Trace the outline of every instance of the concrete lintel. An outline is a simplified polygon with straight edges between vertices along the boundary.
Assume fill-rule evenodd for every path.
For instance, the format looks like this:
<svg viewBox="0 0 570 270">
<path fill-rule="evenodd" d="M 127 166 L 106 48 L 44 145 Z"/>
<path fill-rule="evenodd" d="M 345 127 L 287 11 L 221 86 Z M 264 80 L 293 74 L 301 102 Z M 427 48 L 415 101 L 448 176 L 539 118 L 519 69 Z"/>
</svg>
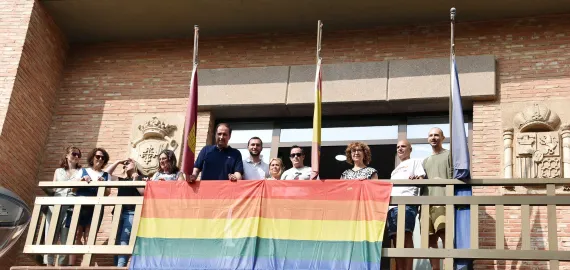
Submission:
<svg viewBox="0 0 570 270">
<path fill-rule="evenodd" d="M 449 58 L 438 58 L 436 59 L 396 60 L 390 62 L 388 88 L 388 100 L 422 99 L 443 98 L 448 98 L 450 89 L 450 71 Z M 462 97 L 468 99 L 493 99 L 497 96 L 496 87 L 496 63 L 493 55 L 485 55 L 483 56 L 469 56 L 456 58 L 458 69 Z"/>
<path fill-rule="evenodd" d="M 388 62 L 365 62 L 363 63 L 326 64 L 322 66 L 323 80 L 323 103 L 338 102 L 379 101 L 386 101 L 388 73 Z M 290 77 L 288 87 L 287 104 L 301 104 L 312 103 L 314 99 L 316 65 L 291 66 Z"/>
<path fill-rule="evenodd" d="M 252 105 L 285 104 L 287 87 L 287 82 L 289 74 L 289 66 L 273 66 L 271 67 L 237 68 L 221 69 L 205 69 L 199 71 L 199 97 L 198 99 L 200 107 L 238 105 Z"/>
</svg>

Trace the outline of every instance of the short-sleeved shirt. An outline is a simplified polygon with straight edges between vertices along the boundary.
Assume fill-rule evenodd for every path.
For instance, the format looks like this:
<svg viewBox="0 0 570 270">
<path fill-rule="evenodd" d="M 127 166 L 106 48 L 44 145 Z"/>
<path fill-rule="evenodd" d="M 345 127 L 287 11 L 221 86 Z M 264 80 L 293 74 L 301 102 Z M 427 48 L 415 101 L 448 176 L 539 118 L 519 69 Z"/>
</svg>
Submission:
<svg viewBox="0 0 570 270">
<path fill-rule="evenodd" d="M 449 150 L 443 149 L 439 154 L 435 154 L 430 156 L 423 161 L 423 166 L 429 179 L 452 179 L 453 175 L 452 174 L 453 170 L 451 158 Z M 423 191 L 422 190 L 422 195 L 433 196 L 445 196 L 445 187 L 429 187 Z"/>
<path fill-rule="evenodd" d="M 373 168 L 369 167 L 365 167 L 357 170 L 352 169 L 348 169 L 343 172 L 340 179 L 354 180 L 363 179 L 371 179 L 374 174 L 377 173 L 377 170 Z"/>
<path fill-rule="evenodd" d="M 303 166 L 305 167 L 299 168 L 299 169 L 294 167 L 285 171 L 281 176 L 281 180 L 310 180 L 311 175 L 312 171 L 311 167 Z"/>
<path fill-rule="evenodd" d="M 249 157 L 243 160 L 243 166 L 244 172 L 243 179 L 246 180 L 261 180 L 266 179 L 269 175 L 269 165 L 262 160 L 259 161 L 261 162 L 255 163 L 252 161 L 251 157 Z"/>
<path fill-rule="evenodd" d="M 229 146 L 220 150 L 216 145 L 210 145 L 203 148 L 200 152 L 196 161 L 195 162 L 194 167 L 201 170 L 201 180 L 228 180 L 228 174 L 232 174 L 238 172 L 242 174 L 244 173 L 242 157 L 240 151 Z"/>
<path fill-rule="evenodd" d="M 406 180 L 413 176 L 425 176 L 426 174 L 424 170 L 422 165 L 422 161 L 417 159 L 408 159 L 401 162 L 392 172 L 390 179 L 395 180 Z M 394 186 L 392 189 L 391 196 L 419 196 L 419 188 L 414 186 Z"/>
<path fill-rule="evenodd" d="M 81 177 L 82 170 L 80 169 L 70 176 L 64 168 L 57 168 L 55 172 L 55 181 L 79 181 Z M 54 196 L 60 196 L 64 197 L 67 196 L 72 193 L 70 188 L 58 188 L 54 189 Z"/>
</svg>

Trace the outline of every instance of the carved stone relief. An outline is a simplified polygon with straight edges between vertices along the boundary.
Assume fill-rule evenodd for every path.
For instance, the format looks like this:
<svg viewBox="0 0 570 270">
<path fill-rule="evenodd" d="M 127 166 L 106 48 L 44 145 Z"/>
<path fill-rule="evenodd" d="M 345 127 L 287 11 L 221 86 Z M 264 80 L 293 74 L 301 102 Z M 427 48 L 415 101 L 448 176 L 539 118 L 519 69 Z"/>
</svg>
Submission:
<svg viewBox="0 0 570 270">
<path fill-rule="evenodd" d="M 544 105 L 540 104 L 534 104 L 525 108 L 515 115 L 514 122 L 515 129 L 508 128 L 504 130 L 503 137 L 505 149 L 513 146 L 509 144 L 513 142 L 511 138 L 515 137 L 514 144 L 515 151 L 505 151 L 504 160 L 504 174 L 505 178 L 553 178 L 570 177 L 570 126 L 563 126 L 559 134 L 558 129 L 561 121 L 557 114 Z M 544 193 L 544 188 L 505 187 L 508 193 Z M 566 191 L 569 187 L 559 187 L 559 191 Z M 563 151 L 566 144 L 568 143 L 569 151 Z M 513 159 L 514 161 L 514 174 L 511 169 Z M 566 163 L 567 158 L 569 161 L 568 167 Z M 509 155 L 513 152 L 514 158 Z"/>
<path fill-rule="evenodd" d="M 156 172 L 158 168 L 158 156 L 160 152 L 166 149 L 174 151 L 178 161 L 181 155 L 181 142 L 183 136 L 184 122 L 184 118 L 183 114 L 174 114 L 145 114 L 137 115 L 133 118 L 131 138 L 129 148 L 129 156 L 137 161 L 142 172 L 146 175 L 150 175 Z"/>
</svg>

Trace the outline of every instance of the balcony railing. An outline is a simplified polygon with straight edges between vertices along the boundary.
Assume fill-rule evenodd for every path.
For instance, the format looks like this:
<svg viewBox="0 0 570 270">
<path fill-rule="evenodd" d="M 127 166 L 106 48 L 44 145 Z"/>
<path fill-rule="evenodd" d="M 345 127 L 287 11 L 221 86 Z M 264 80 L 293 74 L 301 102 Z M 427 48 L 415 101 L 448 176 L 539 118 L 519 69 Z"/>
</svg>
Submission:
<svg viewBox="0 0 570 270">
<path fill-rule="evenodd" d="M 390 181 L 396 186 L 445 186 L 447 196 L 425 197 L 395 196 L 391 198 L 391 205 L 398 205 L 397 241 L 394 248 L 383 249 L 382 256 L 389 258 L 407 258 L 412 257 L 417 259 L 438 258 L 444 259 L 444 269 L 453 269 L 453 259 L 538 261 L 549 261 L 549 269 L 559 269 L 561 261 L 570 261 L 570 251 L 560 251 L 558 245 L 556 206 L 570 206 L 570 196 L 556 196 L 556 186 L 570 186 L 570 179 L 475 179 L 470 181 L 471 186 L 532 186 L 545 188 L 545 194 L 520 194 L 509 196 L 477 194 L 471 197 L 461 197 L 453 196 L 455 187 L 465 183 L 457 180 L 404 180 Z M 53 188 L 98 187 L 98 194 L 94 197 L 37 197 L 23 253 L 34 254 L 75 254 L 84 256 L 81 265 L 87 267 L 91 265 L 93 255 L 106 254 L 111 255 L 132 254 L 141 213 L 143 201 L 143 197 L 124 197 L 104 196 L 105 188 L 132 187 L 143 187 L 147 184 L 141 181 L 127 182 L 93 182 L 89 184 L 82 182 L 50 182 L 39 182 L 40 187 L 48 192 Z M 471 245 L 470 249 L 453 249 L 454 230 L 445 230 L 445 238 L 444 249 L 428 249 L 428 242 L 428 211 L 422 211 L 420 215 L 421 235 L 421 243 L 419 248 L 404 248 L 404 217 L 405 205 L 419 205 L 425 210 L 431 205 L 446 205 L 446 228 L 454 228 L 454 206 L 469 206 L 471 210 L 470 215 Z M 95 205 L 91 226 L 96 228 L 104 206 L 115 206 L 107 245 L 96 245 L 97 230 L 90 230 L 86 245 L 74 245 L 74 237 L 77 227 L 80 209 L 84 205 Z M 504 237 L 504 228 L 505 206 L 519 206 L 521 213 L 521 248 L 516 250 L 505 250 Z M 548 230 L 547 236 L 548 250 L 531 250 L 531 206 L 546 206 Z M 46 214 L 40 210 L 53 205 L 52 215 L 50 224 L 56 224 L 62 205 L 72 205 L 73 210 L 67 243 L 60 245 L 53 245 L 57 226 L 49 226 L 47 234 L 43 235 L 46 222 Z M 481 248 L 479 244 L 480 206 L 495 206 L 495 249 Z M 116 245 L 115 241 L 119 225 L 122 205 L 136 205 L 130 245 Z M 14 267 L 12 269 L 39 269 L 42 267 Z"/>
</svg>

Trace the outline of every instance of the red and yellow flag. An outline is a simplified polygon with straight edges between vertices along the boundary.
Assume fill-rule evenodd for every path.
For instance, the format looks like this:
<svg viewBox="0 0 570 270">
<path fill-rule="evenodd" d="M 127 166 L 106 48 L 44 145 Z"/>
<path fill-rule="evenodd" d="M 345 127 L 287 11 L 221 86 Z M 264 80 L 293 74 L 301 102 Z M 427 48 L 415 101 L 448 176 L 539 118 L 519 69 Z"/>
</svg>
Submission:
<svg viewBox="0 0 570 270">
<path fill-rule="evenodd" d="M 195 64 L 193 68 L 191 79 L 190 87 L 190 91 L 188 104 L 187 111 L 188 115 L 186 118 L 184 138 L 183 142 L 182 165 L 182 172 L 188 175 L 192 174 L 193 170 L 196 150 L 196 138 L 197 120 L 198 98 L 198 86 L 197 65 Z"/>
<path fill-rule="evenodd" d="M 321 111 L 322 89 L 322 79 L 321 62 L 320 58 L 317 63 L 316 77 L 315 82 L 315 101 L 314 105 L 313 128 L 312 150 L 311 161 L 311 166 L 313 173 L 313 179 L 315 179 L 319 176 L 320 168 L 321 129 Z"/>
</svg>

